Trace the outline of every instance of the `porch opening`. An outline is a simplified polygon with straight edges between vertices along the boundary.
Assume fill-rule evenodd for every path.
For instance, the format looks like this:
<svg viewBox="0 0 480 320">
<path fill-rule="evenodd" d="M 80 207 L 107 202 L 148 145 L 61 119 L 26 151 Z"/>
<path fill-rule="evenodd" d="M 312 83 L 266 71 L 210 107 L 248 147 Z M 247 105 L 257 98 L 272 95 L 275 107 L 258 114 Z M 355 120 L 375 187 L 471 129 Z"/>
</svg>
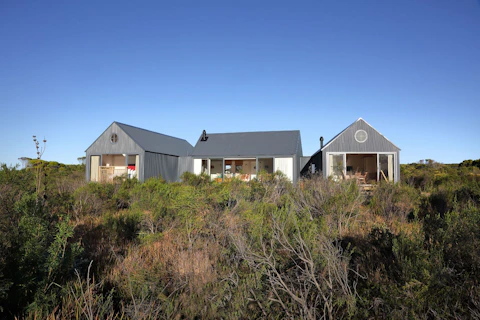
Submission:
<svg viewBox="0 0 480 320">
<path fill-rule="evenodd" d="M 384 181 L 392 182 L 395 181 L 394 173 L 395 171 L 395 155 L 390 153 L 367 153 L 363 154 L 347 153 L 329 153 L 327 157 L 327 164 L 328 176 L 330 176 L 336 181 L 343 179 L 355 179 L 361 184 L 368 184 L 373 182 Z"/>
<path fill-rule="evenodd" d="M 91 156 L 90 169 L 90 180 L 97 182 L 112 182 L 115 177 L 123 176 L 129 178 L 137 177 L 137 174 L 139 166 L 139 155 L 115 154 L 104 154 L 100 156 Z"/>
<path fill-rule="evenodd" d="M 356 178 L 362 180 L 361 182 L 366 183 L 377 180 L 377 154 L 346 154 L 346 176 L 350 178 Z"/>
<path fill-rule="evenodd" d="M 225 159 L 224 174 L 224 179 L 230 179 L 234 178 L 239 179 L 243 181 L 249 181 L 256 177 L 257 170 L 256 169 L 256 159 Z"/>
<path fill-rule="evenodd" d="M 257 172 L 262 173 L 260 172 L 271 174 L 274 172 L 273 159 L 274 158 L 259 158 L 258 161 L 258 168 Z"/>
<path fill-rule="evenodd" d="M 273 158 L 219 158 L 213 159 L 199 159 L 198 165 L 197 174 L 204 173 L 210 175 L 211 179 L 220 182 L 226 179 L 236 178 L 245 181 L 249 181 L 257 177 L 259 172 L 274 173 L 274 168 L 273 166 L 274 162 Z"/>
</svg>

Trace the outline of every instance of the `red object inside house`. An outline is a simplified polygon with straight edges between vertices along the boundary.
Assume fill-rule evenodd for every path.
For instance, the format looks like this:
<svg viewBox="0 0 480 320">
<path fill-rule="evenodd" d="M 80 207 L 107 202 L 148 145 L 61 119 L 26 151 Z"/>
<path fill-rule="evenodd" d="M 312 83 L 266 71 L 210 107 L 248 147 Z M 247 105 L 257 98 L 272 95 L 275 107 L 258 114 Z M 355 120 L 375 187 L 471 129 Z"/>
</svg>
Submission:
<svg viewBox="0 0 480 320">
<path fill-rule="evenodd" d="M 128 166 L 128 169 L 135 171 L 135 169 L 136 171 L 135 166 Z"/>
</svg>

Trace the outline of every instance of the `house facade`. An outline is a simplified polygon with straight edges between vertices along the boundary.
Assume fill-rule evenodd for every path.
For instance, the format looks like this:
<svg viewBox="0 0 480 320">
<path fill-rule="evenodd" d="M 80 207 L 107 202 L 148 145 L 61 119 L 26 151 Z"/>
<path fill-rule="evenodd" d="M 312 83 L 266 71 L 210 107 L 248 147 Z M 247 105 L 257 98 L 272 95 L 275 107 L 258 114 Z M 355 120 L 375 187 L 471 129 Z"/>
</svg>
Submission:
<svg viewBox="0 0 480 320">
<path fill-rule="evenodd" d="M 193 163 L 190 154 L 194 148 L 185 140 L 169 136 L 117 122 L 113 122 L 86 150 L 86 181 L 107 182 L 118 176 L 136 177 L 139 181 L 144 181 L 149 178 L 160 176 L 169 181 L 178 181 L 180 176 L 183 172 L 193 170 Z"/>
<path fill-rule="evenodd" d="M 221 181 L 231 178 L 237 178 L 246 181 L 256 178 L 260 172 L 272 173 L 282 171 L 290 181 L 295 182 L 302 176 L 310 173 L 321 172 L 325 178 L 330 177 L 334 180 L 355 179 L 365 184 L 382 181 L 398 182 L 400 177 L 400 149 L 361 118 L 360 118 L 324 145 L 322 137 L 320 149 L 311 157 L 303 157 L 300 130 L 224 133 L 208 133 L 204 130 L 194 148 L 185 140 L 120 123 L 114 121 L 94 142 L 86 151 L 86 180 L 101 182 L 110 181 L 117 176 L 135 177 L 144 182 L 147 178 L 160 176 L 169 181 L 179 181 L 183 172 L 191 172 L 197 174 L 206 173 L 214 180 Z"/>
<path fill-rule="evenodd" d="M 302 148 L 300 130 L 292 131 L 241 132 L 237 133 L 208 133 L 204 131 L 199 138 L 191 155 L 193 159 L 194 174 L 206 173 L 213 179 L 220 181 L 226 178 L 236 177 L 246 181 L 253 179 L 261 172 L 272 173 L 278 171 L 283 172 L 287 178 L 294 182 L 300 178 L 300 157 L 302 157 Z"/>
<path fill-rule="evenodd" d="M 360 179 L 365 183 L 382 181 L 397 182 L 400 180 L 400 148 L 399 148 L 360 117 L 358 120 L 353 123 L 323 146 L 323 138 L 321 138 L 321 147 L 310 159 L 306 165 L 302 170 L 303 174 L 314 172 L 321 172 L 325 178 L 331 177 L 335 180 L 354 178 Z"/>
</svg>

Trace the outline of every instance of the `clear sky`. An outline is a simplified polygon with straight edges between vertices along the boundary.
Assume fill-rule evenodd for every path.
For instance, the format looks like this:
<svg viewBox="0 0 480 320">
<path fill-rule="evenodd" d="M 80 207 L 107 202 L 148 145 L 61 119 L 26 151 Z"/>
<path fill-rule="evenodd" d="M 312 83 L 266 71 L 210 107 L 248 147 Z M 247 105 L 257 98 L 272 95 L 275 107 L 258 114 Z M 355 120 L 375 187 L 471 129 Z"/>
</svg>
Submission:
<svg viewBox="0 0 480 320">
<path fill-rule="evenodd" d="M 428 158 L 445 163 L 457 163 L 463 160 L 480 158 L 480 0 L 324 1 L 151 1 L 29 1 L 1 0 L 0 8 L 0 163 L 16 164 L 18 157 L 36 157 L 32 134 L 48 140 L 43 159 L 75 164 L 88 147 L 114 120 L 185 139 L 194 145 L 204 128 L 208 132 L 229 132 L 297 129 L 301 131 L 304 155 L 311 155 L 318 149 L 320 135 L 327 141 L 361 116 L 401 149 L 400 163 L 409 163 Z"/>
</svg>

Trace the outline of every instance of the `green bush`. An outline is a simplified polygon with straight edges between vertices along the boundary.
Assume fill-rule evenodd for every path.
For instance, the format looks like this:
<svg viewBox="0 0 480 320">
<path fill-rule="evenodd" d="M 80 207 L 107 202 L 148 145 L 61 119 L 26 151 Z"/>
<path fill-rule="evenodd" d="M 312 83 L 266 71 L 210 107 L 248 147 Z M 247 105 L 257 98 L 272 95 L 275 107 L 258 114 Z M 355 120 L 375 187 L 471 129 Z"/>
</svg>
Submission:
<svg viewBox="0 0 480 320">
<path fill-rule="evenodd" d="M 313 176 L 293 184 L 281 174 L 260 173 L 258 178 L 248 182 L 232 179 L 221 183 L 213 182 L 205 175 L 183 174 L 182 182 L 168 183 L 161 178 L 153 178 L 141 183 L 134 179 L 118 178 L 112 184 L 85 183 L 85 166 L 68 166 L 53 162 L 34 161 L 30 170 L 0 166 L 0 311 L 5 318 L 85 318 L 97 316 L 101 318 L 323 318 L 474 318 L 480 315 L 480 231 L 480 169 L 469 162 L 460 166 L 435 163 L 402 165 L 402 180 L 399 184 L 379 183 L 370 195 L 363 193 L 354 182 L 336 182 Z M 42 168 L 42 188 L 36 194 L 37 168 Z"/>
</svg>

